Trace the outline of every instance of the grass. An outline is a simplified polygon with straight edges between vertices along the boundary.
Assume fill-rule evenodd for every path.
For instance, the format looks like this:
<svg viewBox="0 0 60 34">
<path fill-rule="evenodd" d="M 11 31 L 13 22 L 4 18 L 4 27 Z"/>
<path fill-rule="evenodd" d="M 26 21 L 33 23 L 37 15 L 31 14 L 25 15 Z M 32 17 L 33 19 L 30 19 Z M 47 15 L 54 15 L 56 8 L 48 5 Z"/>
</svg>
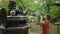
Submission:
<svg viewBox="0 0 60 34">
<path fill-rule="evenodd" d="M 30 23 L 31 27 L 31 31 L 34 32 L 38 33 L 42 33 L 42 27 L 39 27 L 41 26 L 34 24 L 36 23 Z M 50 24 L 50 34 L 57 34 L 57 26 L 53 24 Z M 60 26 L 59 25 L 59 27 L 60 27 Z M 60 30 L 59 31 L 60 33 Z"/>
</svg>

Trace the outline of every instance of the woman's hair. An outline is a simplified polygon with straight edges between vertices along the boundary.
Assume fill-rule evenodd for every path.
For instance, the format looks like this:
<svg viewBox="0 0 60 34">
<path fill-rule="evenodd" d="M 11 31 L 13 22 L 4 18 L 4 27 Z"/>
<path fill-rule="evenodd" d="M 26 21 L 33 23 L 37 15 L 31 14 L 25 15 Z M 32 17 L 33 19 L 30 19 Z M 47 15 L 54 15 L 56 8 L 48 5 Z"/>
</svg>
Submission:
<svg viewBox="0 0 60 34">
<path fill-rule="evenodd" d="M 50 15 L 46 15 L 48 20 L 50 20 Z"/>
</svg>

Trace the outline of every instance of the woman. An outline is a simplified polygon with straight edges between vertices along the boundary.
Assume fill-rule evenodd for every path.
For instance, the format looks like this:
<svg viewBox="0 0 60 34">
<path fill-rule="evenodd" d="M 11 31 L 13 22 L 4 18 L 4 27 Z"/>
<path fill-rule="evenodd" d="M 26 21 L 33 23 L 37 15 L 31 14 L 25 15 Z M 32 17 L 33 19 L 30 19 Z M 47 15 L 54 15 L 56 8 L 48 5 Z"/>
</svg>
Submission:
<svg viewBox="0 0 60 34">
<path fill-rule="evenodd" d="M 44 18 L 46 18 L 42 21 L 41 19 L 42 28 L 43 26 L 42 34 L 49 34 L 49 28 L 50 16 L 49 15 L 45 15 Z"/>
</svg>

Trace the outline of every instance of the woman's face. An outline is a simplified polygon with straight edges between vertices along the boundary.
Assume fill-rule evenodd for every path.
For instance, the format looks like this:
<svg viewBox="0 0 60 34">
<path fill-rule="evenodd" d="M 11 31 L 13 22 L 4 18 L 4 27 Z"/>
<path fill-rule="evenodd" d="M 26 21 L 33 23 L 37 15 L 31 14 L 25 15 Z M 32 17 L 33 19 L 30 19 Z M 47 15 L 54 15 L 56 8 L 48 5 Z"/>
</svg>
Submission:
<svg viewBox="0 0 60 34">
<path fill-rule="evenodd" d="M 45 19 L 48 17 L 45 15 L 44 18 Z"/>
</svg>

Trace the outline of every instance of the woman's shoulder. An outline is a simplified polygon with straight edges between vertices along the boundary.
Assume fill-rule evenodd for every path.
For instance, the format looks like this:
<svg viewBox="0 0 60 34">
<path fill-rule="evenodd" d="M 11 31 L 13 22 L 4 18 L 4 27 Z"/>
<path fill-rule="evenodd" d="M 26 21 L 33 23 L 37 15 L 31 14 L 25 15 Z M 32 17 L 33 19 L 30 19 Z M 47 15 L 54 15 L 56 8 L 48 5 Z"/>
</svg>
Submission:
<svg viewBox="0 0 60 34">
<path fill-rule="evenodd" d="M 45 22 L 49 22 L 51 20 L 44 20 Z"/>
</svg>

